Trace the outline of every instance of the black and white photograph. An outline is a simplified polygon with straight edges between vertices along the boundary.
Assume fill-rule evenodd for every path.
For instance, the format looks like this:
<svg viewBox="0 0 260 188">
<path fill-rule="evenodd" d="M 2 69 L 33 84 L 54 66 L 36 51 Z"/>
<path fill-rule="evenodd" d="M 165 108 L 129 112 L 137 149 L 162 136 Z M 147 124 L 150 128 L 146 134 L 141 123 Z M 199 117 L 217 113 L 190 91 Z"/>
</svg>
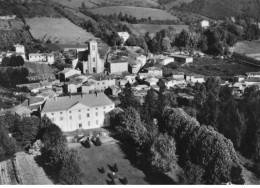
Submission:
<svg viewBox="0 0 260 188">
<path fill-rule="evenodd" d="M 0 186 L 16 185 L 51 186 L 73 185 L 104 186 L 108 185 L 121 186 L 167 185 L 176 186 L 213 185 L 260 185 L 260 0 L 0 0 Z"/>
</svg>

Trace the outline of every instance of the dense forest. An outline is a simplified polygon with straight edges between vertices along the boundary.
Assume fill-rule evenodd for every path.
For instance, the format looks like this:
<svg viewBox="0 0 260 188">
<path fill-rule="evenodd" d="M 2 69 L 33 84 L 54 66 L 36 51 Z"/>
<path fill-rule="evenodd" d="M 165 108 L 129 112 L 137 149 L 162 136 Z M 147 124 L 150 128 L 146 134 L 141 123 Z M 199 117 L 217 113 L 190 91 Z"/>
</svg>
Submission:
<svg viewBox="0 0 260 188">
<path fill-rule="evenodd" d="M 197 13 L 201 15 L 207 16 L 214 19 L 223 19 L 227 17 L 236 16 L 234 17 L 241 16 L 248 16 L 252 18 L 258 18 L 260 13 L 259 14 L 260 5 L 258 0 L 194 0 L 190 3 L 182 3 L 182 5 L 177 7 L 173 7 L 173 9 L 177 9 L 177 10 L 190 12 Z"/>
</svg>

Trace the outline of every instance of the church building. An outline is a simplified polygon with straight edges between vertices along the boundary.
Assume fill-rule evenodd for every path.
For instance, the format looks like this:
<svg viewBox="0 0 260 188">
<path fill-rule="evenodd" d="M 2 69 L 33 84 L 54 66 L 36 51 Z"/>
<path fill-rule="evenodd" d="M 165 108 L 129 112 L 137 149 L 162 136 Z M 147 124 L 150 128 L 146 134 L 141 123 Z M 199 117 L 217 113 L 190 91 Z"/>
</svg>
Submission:
<svg viewBox="0 0 260 188">
<path fill-rule="evenodd" d="M 98 45 L 97 41 L 91 40 L 88 45 L 87 55 L 88 59 L 87 61 L 83 61 L 83 74 L 89 73 L 87 74 L 103 73 L 104 69 L 104 60 L 100 58 L 100 56 L 98 52 Z"/>
</svg>

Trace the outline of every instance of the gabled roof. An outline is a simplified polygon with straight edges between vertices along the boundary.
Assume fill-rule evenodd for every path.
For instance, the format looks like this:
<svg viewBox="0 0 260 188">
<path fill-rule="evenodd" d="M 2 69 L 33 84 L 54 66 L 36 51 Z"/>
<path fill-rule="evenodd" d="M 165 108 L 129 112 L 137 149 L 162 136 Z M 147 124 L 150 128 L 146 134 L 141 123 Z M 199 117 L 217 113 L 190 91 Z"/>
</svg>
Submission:
<svg viewBox="0 0 260 188">
<path fill-rule="evenodd" d="M 86 106 L 93 107 L 106 106 L 115 104 L 103 93 L 98 93 L 96 94 L 86 94 L 82 95 L 66 96 L 49 99 L 46 102 L 43 108 L 42 112 L 51 112 L 68 110 L 70 108 L 74 105 L 78 103 L 80 103 Z"/>
</svg>

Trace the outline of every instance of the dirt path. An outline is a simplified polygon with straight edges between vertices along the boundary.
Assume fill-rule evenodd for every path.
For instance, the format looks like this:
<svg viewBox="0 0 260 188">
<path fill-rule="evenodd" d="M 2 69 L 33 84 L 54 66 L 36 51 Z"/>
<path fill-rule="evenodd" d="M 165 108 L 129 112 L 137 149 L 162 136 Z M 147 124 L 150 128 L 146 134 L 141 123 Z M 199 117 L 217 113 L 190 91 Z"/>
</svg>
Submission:
<svg viewBox="0 0 260 188">
<path fill-rule="evenodd" d="M 25 185 L 53 185 L 53 183 L 47 176 L 44 171 L 42 167 L 38 166 L 39 165 L 35 162 L 34 157 L 23 152 L 20 152 L 16 154 L 17 167 L 23 183 Z"/>
</svg>

